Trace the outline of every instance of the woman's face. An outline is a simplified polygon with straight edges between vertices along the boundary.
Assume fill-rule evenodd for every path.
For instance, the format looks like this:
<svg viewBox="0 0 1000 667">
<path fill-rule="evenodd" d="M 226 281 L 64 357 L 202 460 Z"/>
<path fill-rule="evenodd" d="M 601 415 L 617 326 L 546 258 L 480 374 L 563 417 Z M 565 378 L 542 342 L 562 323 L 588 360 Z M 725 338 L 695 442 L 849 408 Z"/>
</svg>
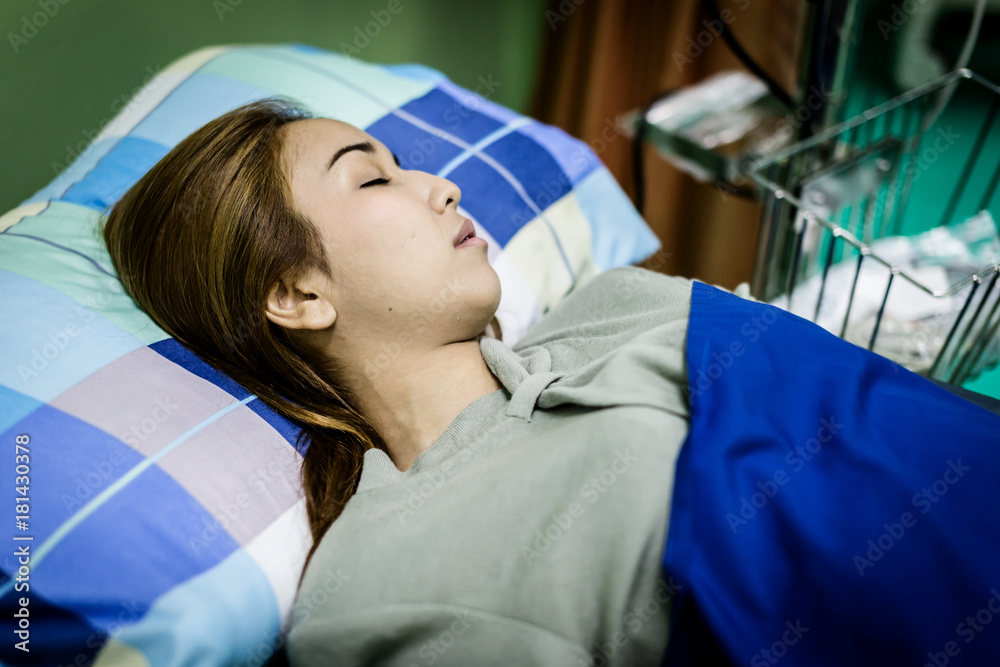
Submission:
<svg viewBox="0 0 1000 667">
<path fill-rule="evenodd" d="M 455 245 L 466 219 L 456 210 L 462 194 L 454 183 L 426 172 L 400 169 L 393 154 L 381 142 L 352 125 L 329 119 L 309 119 L 292 122 L 283 128 L 282 159 L 289 180 L 294 207 L 317 227 L 323 238 L 333 278 L 329 298 L 337 313 L 336 324 L 356 335 L 373 336 L 389 343 L 417 327 L 421 332 L 411 339 L 433 345 L 467 339 L 482 333 L 500 303 L 500 279 L 487 260 L 486 240 L 460 247 Z"/>
</svg>

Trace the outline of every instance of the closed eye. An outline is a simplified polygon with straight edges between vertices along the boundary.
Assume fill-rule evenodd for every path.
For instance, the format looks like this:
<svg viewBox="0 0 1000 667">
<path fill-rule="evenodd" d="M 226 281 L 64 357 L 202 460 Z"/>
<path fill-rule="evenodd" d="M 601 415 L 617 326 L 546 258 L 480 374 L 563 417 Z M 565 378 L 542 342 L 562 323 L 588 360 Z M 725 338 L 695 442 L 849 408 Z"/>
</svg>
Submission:
<svg viewBox="0 0 1000 667">
<path fill-rule="evenodd" d="M 378 178 L 363 184 L 359 187 L 363 188 L 373 185 L 386 184 L 390 183 L 390 179 L 382 178 Z M 398 157 L 395 153 L 392 153 L 393 158 L 395 163 L 397 167 L 400 166 L 400 161 Z"/>
</svg>

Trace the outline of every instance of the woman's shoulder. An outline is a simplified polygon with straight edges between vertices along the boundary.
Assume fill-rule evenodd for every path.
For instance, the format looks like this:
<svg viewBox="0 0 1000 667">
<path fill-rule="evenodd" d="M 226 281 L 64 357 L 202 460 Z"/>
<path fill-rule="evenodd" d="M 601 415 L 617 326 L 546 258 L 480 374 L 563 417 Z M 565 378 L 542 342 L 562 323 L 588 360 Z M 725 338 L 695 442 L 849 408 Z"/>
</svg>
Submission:
<svg viewBox="0 0 1000 667">
<path fill-rule="evenodd" d="M 689 317 L 692 280 L 683 277 L 669 275 L 631 265 L 606 270 L 573 289 L 512 347 L 515 351 L 561 338 L 590 337 L 612 334 L 618 336 L 636 334 L 668 321 L 685 320 Z"/>
</svg>

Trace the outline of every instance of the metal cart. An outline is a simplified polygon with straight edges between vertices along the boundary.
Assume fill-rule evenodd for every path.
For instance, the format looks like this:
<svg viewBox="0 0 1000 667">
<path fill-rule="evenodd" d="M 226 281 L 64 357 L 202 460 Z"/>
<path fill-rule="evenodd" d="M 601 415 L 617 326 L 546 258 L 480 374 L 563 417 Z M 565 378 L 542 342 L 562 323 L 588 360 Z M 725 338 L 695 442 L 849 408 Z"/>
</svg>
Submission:
<svg viewBox="0 0 1000 667">
<path fill-rule="evenodd" d="M 995 196 L 1000 175 L 1000 153 L 983 148 L 1000 140 L 1000 88 L 965 68 L 945 75 L 801 141 L 766 155 L 744 157 L 743 170 L 763 191 L 764 210 L 751 289 L 753 297 L 779 305 L 816 322 L 840 336 L 875 351 L 929 377 L 958 385 L 998 362 L 1000 342 L 1000 265 L 995 253 L 1000 204 Z M 944 271 L 940 265 L 951 244 L 960 249 L 964 240 L 954 230 L 969 233 L 970 225 L 978 231 L 977 243 L 989 249 L 985 255 L 968 257 Z M 961 98 L 982 111 L 958 121 L 947 113 L 949 102 Z M 908 246 L 905 239 L 921 232 L 920 243 Z"/>
</svg>

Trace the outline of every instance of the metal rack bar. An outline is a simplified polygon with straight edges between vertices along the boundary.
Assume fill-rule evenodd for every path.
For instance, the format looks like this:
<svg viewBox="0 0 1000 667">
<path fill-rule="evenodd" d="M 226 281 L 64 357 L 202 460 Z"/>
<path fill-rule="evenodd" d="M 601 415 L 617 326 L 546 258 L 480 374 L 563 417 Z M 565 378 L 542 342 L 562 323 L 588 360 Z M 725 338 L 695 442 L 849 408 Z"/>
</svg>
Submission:
<svg viewBox="0 0 1000 667">
<path fill-rule="evenodd" d="M 836 243 L 839 237 L 831 233 L 824 264 L 819 294 L 817 299 L 815 311 L 813 319 L 815 321 L 819 319 L 819 315 L 828 277 L 829 271 L 833 262 Z"/>
<path fill-rule="evenodd" d="M 942 226 L 949 223 L 960 199 L 964 193 L 970 176 L 981 153 L 986 140 L 991 130 L 998 111 L 1000 107 L 1000 97 L 995 97 L 992 103 L 972 149 L 972 153 L 966 161 L 958 181 L 959 186 L 954 189 L 939 223 Z"/>
<path fill-rule="evenodd" d="M 853 303 L 862 264 L 865 254 L 859 252 L 857 264 L 848 301 L 848 304 L 841 330 L 840 337 L 843 338 L 845 337 Z"/>
<path fill-rule="evenodd" d="M 1000 159 L 998 159 L 996 167 L 995 167 L 990 181 L 984 193 L 984 195 L 979 205 L 978 210 L 987 210 L 991 201 L 996 190 L 998 183 L 1000 180 Z"/>
<path fill-rule="evenodd" d="M 868 346 L 868 350 L 873 350 L 888 298 L 889 292 L 891 288 L 896 272 L 892 271 L 890 274 L 886 289 L 878 312 L 873 330 Z"/>
<path fill-rule="evenodd" d="M 929 374 L 932 377 L 937 377 L 938 370 L 941 363 L 955 336 L 957 331 L 960 326 L 972 300 L 981 283 L 980 277 L 976 276 L 972 284 L 969 295 L 966 298 L 960 310 L 958 317 L 949 331 L 945 341 L 931 367 Z"/>
</svg>

